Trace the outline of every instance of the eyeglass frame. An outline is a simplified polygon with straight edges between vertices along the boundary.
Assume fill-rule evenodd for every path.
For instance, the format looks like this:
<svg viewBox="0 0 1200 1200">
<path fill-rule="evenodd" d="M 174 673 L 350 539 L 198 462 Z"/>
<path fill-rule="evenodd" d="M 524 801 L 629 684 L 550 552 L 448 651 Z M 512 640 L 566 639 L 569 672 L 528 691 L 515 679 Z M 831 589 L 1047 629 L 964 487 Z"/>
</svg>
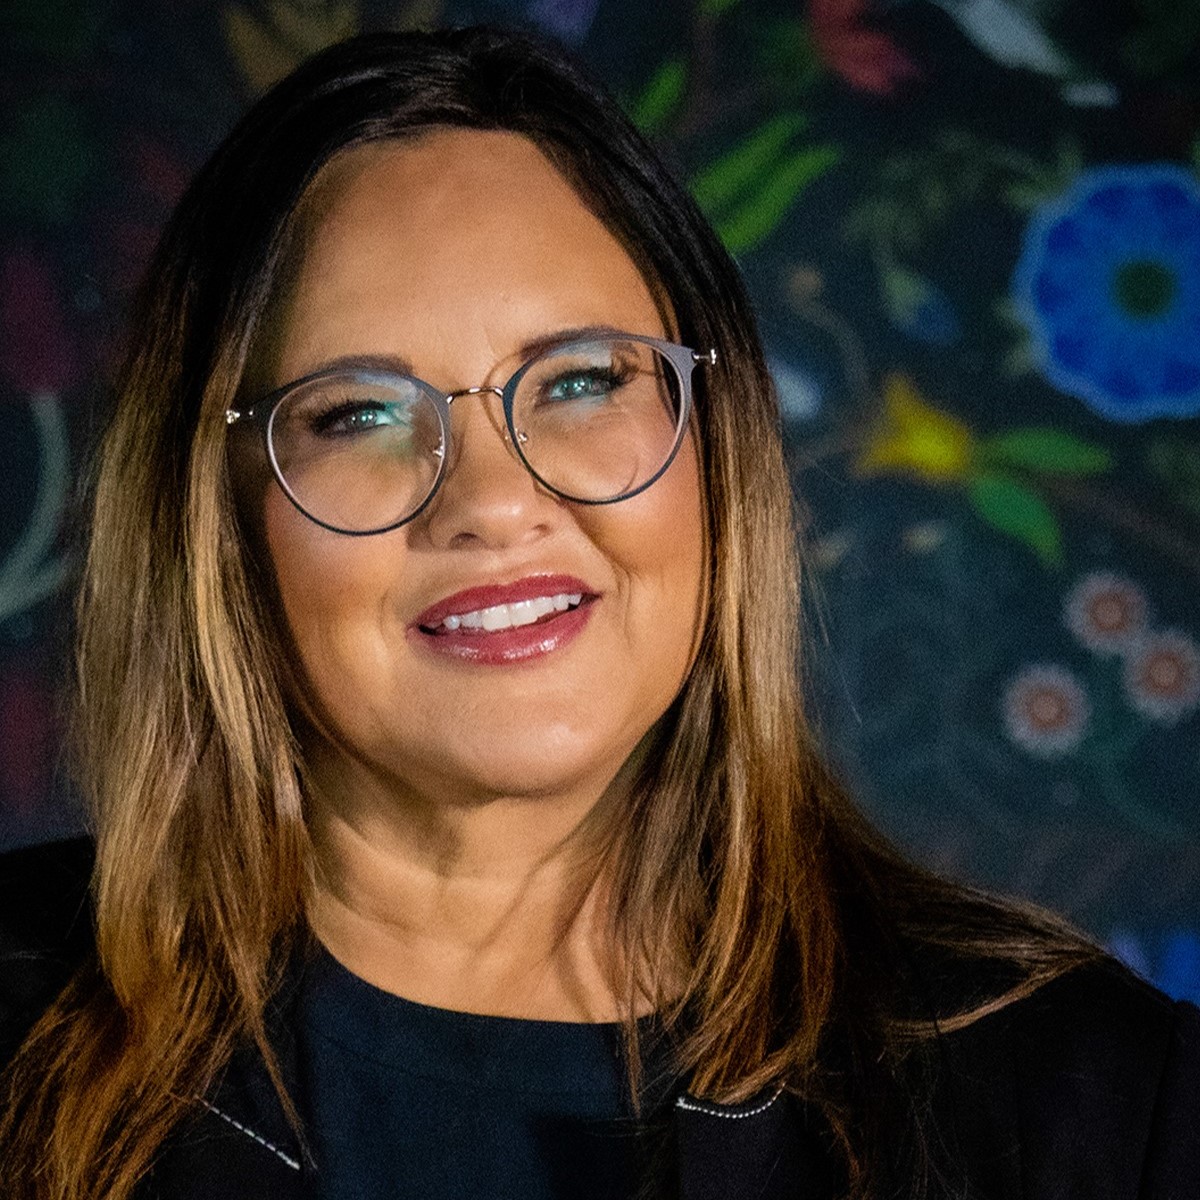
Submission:
<svg viewBox="0 0 1200 1200">
<path fill-rule="evenodd" d="M 224 415 L 227 427 L 244 421 L 261 427 L 264 447 L 275 479 L 290 502 L 303 516 L 318 526 L 343 536 L 364 537 L 390 532 L 416 519 L 430 504 L 445 480 L 451 448 L 450 406 L 457 397 L 492 394 L 501 398 L 509 437 L 521 463 L 532 478 L 556 496 L 571 503 L 598 507 L 629 500 L 652 486 L 672 464 L 682 444 L 693 407 L 692 376 L 697 365 L 716 366 L 716 348 L 703 352 L 664 339 L 599 329 L 591 336 L 577 336 L 545 347 L 520 366 L 503 386 L 474 386 L 446 393 L 414 375 L 365 362 L 360 366 L 341 364 L 320 369 L 275 388 L 248 409 L 227 408 Z M 278 462 L 271 436 L 274 414 L 289 395 L 318 380 L 355 374 L 405 380 L 414 384 L 435 406 L 441 434 L 437 472 L 426 496 L 413 512 L 386 526 L 368 530 L 346 530 L 310 514 L 291 489 Z M 647 481 L 615 497 L 593 500 L 571 496 L 548 482 L 531 465 L 520 446 L 528 437 L 515 427 L 513 411 L 515 392 L 526 373 L 542 359 L 601 341 L 633 342 L 651 347 L 669 362 L 680 384 L 681 403 L 674 443 L 666 459 Z"/>
</svg>

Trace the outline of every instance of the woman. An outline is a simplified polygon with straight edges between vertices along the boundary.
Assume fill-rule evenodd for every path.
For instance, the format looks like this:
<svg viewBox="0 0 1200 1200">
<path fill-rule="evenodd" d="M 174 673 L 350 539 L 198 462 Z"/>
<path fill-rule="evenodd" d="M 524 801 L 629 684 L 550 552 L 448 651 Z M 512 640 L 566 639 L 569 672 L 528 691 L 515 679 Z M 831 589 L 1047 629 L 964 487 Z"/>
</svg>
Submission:
<svg viewBox="0 0 1200 1200">
<path fill-rule="evenodd" d="M 100 460 L 78 635 L 82 758 L 95 821 L 94 915 L 77 918 L 62 877 L 91 869 L 79 847 L 10 857 L 5 885 L 28 914 L 7 924 L 8 1104 L 2 1125 L 6 1185 L 16 1197 L 459 1196 L 1194 1196 L 1200 1165 L 1192 1090 L 1200 1080 L 1200 1016 L 1135 982 L 1052 918 L 967 893 L 906 863 L 863 823 L 828 776 L 805 730 L 796 685 L 794 527 L 771 390 L 740 279 L 712 232 L 612 103 L 553 51 L 508 33 L 462 32 L 361 38 L 311 61 L 255 107 L 188 191 L 155 258 Z"/>
</svg>

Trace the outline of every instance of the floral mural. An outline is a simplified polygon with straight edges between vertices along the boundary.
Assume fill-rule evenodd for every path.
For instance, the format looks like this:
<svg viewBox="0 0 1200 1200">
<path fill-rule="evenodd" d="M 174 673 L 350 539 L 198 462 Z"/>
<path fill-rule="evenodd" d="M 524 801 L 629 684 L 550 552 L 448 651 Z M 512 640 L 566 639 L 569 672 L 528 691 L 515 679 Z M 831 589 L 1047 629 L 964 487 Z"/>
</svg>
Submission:
<svg viewBox="0 0 1200 1200">
<path fill-rule="evenodd" d="M 1081 172 L 1066 195 L 1034 213 L 1015 273 L 1014 290 L 1023 317 L 1037 342 L 1040 367 L 1054 387 L 1091 405 L 1100 415 L 1116 421 L 1143 421 L 1156 416 L 1189 416 L 1200 412 L 1200 181 L 1191 171 L 1169 165 L 1113 166 Z"/>
<path fill-rule="evenodd" d="M 517 24 L 562 40 L 595 69 L 676 170 L 744 269 L 760 313 L 802 515 L 811 692 L 823 739 L 869 814 L 909 850 L 951 872 L 1059 907 L 1167 991 L 1200 999 L 1200 106 L 1200 21 L 1191 5 L 1008 0 L 496 0 L 93 0 L 11 0 L 0 11 L 0 400 L 8 422 L 0 458 L 0 846 L 78 829 L 59 699 L 67 670 L 71 579 L 79 558 L 79 482 L 129 298 L 161 225 L 188 179 L 252 99 L 315 51 L 358 30 L 481 21 Z"/>
</svg>

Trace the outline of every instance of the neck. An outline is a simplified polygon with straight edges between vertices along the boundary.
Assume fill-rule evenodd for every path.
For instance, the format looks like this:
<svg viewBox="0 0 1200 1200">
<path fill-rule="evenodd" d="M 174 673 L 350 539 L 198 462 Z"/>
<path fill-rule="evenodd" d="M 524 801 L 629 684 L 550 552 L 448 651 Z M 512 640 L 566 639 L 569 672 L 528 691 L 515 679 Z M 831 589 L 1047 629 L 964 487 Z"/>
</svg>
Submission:
<svg viewBox="0 0 1200 1200">
<path fill-rule="evenodd" d="M 462 1011 L 553 1020 L 602 1021 L 622 1018 L 613 988 L 614 960 L 607 922 L 603 815 L 627 798 L 617 781 L 600 795 L 454 797 L 450 795 L 417 795 L 358 766 L 318 761 L 312 773 L 314 786 L 309 820 L 318 866 L 318 881 L 310 919 L 316 935 L 342 964 L 373 985 L 418 1002 Z"/>
</svg>

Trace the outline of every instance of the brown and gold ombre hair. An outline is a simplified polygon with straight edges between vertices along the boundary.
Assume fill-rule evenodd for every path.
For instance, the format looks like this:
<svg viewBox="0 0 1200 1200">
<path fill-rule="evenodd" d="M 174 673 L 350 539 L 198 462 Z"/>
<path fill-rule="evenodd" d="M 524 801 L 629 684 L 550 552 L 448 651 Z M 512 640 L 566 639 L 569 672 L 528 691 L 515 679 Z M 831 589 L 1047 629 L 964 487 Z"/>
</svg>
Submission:
<svg viewBox="0 0 1200 1200">
<path fill-rule="evenodd" d="M 91 537 L 78 608 L 79 763 L 98 849 L 93 884 L 96 953 L 37 1024 L 7 1072 L 8 1101 L 0 1121 L 6 1193 L 15 1200 L 127 1200 L 169 1131 L 188 1113 L 241 1042 L 256 1041 L 272 1065 L 263 1011 L 303 938 L 314 869 L 304 818 L 303 767 L 290 721 L 283 644 L 272 624 L 270 590 L 238 519 L 223 416 L 243 388 L 288 256 L 298 204 L 319 170 L 343 149 L 445 126 L 513 131 L 534 141 L 623 244 L 671 310 L 680 342 L 721 348 L 719 365 L 697 377 L 696 419 L 712 552 L 705 622 L 697 660 L 646 763 L 611 857 L 622 994 L 657 999 L 694 1093 L 728 1103 L 780 1083 L 824 1108 L 853 1194 L 872 1195 L 888 1084 L 934 1032 L 969 1022 L 1096 953 L 1083 939 L 1045 915 L 999 903 L 936 878 L 899 857 L 857 814 L 824 766 L 805 724 L 798 673 L 799 589 L 793 506 L 779 440 L 778 415 L 749 303 L 735 266 L 693 203 L 610 99 L 554 49 L 511 32 L 467 30 L 360 37 L 314 58 L 254 106 L 193 183 L 165 232 L 145 285 L 94 480 Z M 655 979 L 655 963 L 684 963 L 684 978 Z"/>
</svg>

